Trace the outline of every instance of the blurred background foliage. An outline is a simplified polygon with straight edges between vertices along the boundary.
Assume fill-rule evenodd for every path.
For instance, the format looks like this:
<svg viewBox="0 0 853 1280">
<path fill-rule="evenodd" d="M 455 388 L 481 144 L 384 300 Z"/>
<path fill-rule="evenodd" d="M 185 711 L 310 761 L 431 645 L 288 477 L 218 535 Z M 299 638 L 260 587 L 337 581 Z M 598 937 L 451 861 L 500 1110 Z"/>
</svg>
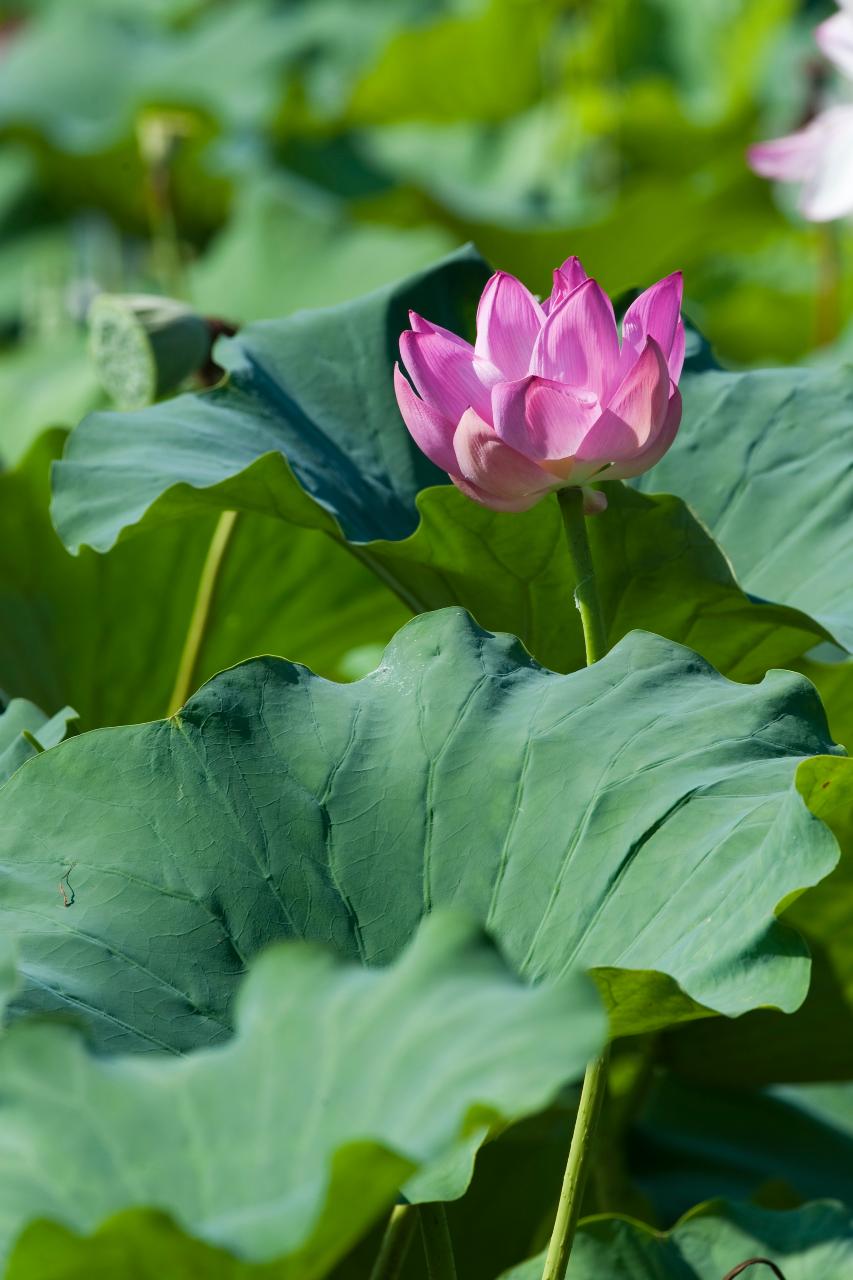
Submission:
<svg viewBox="0 0 853 1280">
<path fill-rule="evenodd" d="M 688 310 L 728 363 L 738 365 L 800 360 L 835 333 L 853 298 L 853 271 L 844 268 L 835 316 L 827 316 L 826 274 L 848 247 L 846 232 L 807 225 L 795 216 L 791 197 L 750 173 L 743 158 L 747 144 L 798 124 L 814 106 L 828 74 L 812 43 L 812 27 L 833 5 L 795 0 L 335 0 L 29 0 L 0 7 L 0 457 L 11 466 L 44 426 L 71 425 L 100 399 L 85 353 L 82 321 L 98 289 L 166 291 L 236 323 L 340 301 L 416 269 L 455 245 L 472 238 L 486 256 L 545 292 L 551 267 L 575 251 L 613 294 L 644 284 L 677 267 L 685 271 Z"/>
</svg>

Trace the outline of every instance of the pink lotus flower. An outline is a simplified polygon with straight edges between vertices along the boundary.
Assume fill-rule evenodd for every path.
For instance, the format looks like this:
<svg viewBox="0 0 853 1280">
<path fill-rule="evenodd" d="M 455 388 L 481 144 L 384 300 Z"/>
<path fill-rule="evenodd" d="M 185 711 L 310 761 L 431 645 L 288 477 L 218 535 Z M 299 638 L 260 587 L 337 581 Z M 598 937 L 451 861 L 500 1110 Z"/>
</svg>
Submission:
<svg viewBox="0 0 853 1280">
<path fill-rule="evenodd" d="M 750 166 L 761 176 L 781 181 L 804 184 L 798 207 L 805 217 L 813 221 L 828 221 L 853 212 L 853 104 L 839 104 L 824 110 L 802 129 L 792 134 L 753 146 L 747 153 Z M 842 9 L 817 27 L 815 37 L 819 46 L 844 74 L 853 80 L 853 0 L 842 0 Z"/>
<path fill-rule="evenodd" d="M 419 447 L 469 498 L 499 511 L 524 511 L 555 489 L 635 476 L 651 468 L 671 445 L 681 419 L 681 399 L 676 385 L 684 360 L 685 338 L 680 314 L 682 283 L 680 272 L 666 277 L 636 299 L 623 318 L 621 346 L 611 300 L 573 257 L 554 272 L 554 289 L 542 304 L 513 276 L 499 271 L 486 283 L 477 312 L 476 345 L 410 312 L 411 330 L 402 334 L 399 349 L 417 395 L 397 364 L 393 375 L 402 418 Z M 587 511 L 603 510 L 607 498 L 589 489 L 585 494 Z"/>
</svg>

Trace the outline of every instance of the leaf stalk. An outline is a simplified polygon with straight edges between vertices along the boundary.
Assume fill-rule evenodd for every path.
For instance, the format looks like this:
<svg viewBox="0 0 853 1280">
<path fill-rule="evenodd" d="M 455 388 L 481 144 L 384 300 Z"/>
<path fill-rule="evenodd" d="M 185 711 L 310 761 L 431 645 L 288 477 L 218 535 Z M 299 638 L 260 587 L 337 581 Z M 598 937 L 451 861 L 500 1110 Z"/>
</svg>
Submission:
<svg viewBox="0 0 853 1280">
<path fill-rule="evenodd" d="M 419 1205 L 418 1211 L 429 1280 L 457 1280 L 457 1276 L 451 1239 L 444 1205 L 438 1202 Z"/>
<path fill-rule="evenodd" d="M 392 1210 L 373 1269 L 369 1280 L 399 1280 L 414 1235 L 418 1220 L 416 1206 L 409 1204 L 397 1204 Z"/>
</svg>

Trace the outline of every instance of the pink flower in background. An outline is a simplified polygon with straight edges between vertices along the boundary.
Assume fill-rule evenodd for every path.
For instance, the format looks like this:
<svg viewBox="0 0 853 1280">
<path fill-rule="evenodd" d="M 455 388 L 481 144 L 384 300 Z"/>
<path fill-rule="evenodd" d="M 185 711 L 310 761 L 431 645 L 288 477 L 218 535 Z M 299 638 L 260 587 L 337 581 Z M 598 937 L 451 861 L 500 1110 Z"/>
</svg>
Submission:
<svg viewBox="0 0 853 1280">
<path fill-rule="evenodd" d="M 839 104 L 819 113 L 810 123 L 795 133 L 753 146 L 748 151 L 749 164 L 761 176 L 781 181 L 802 184 L 803 188 L 799 203 L 800 210 L 808 220 L 827 221 L 853 213 L 853 104 Z M 842 9 L 817 27 L 815 37 L 820 49 L 853 81 L 853 0 L 843 0 Z"/>
<path fill-rule="evenodd" d="M 665 278 L 639 296 L 624 315 L 621 345 L 610 299 L 593 279 L 588 278 L 577 258 L 569 258 L 554 274 L 554 289 L 542 304 L 515 277 L 499 271 L 487 282 L 478 306 L 476 345 L 410 312 L 411 327 L 400 339 L 401 356 L 418 395 L 396 365 L 394 375 L 397 400 L 406 425 L 419 447 L 468 497 L 495 510 L 524 511 L 555 489 L 635 476 L 651 468 L 671 445 L 681 418 L 681 399 L 676 385 L 683 365 L 685 340 L 681 314 L 682 280 L 679 272 Z M 607 505 L 603 493 L 586 492 L 587 511 L 601 510 Z"/>
</svg>

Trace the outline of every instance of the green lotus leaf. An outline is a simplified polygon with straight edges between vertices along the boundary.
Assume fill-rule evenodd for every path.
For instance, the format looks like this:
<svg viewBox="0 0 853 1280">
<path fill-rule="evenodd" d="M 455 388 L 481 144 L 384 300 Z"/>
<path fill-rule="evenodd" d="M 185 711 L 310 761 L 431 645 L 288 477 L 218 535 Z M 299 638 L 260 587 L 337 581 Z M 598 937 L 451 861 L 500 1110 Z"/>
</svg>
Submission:
<svg viewBox="0 0 853 1280">
<path fill-rule="evenodd" d="M 669 1064 L 684 1075 L 713 1084 L 738 1087 L 783 1082 L 845 1081 L 853 1077 L 853 884 L 853 771 L 847 759 L 822 757 L 806 762 L 799 770 L 797 784 L 811 812 L 830 825 L 843 854 L 830 876 L 793 901 L 780 918 L 795 928 L 808 942 L 813 961 L 811 982 L 805 1002 L 792 1016 L 766 1010 L 752 1012 L 736 1022 L 725 1020 L 683 1028 L 661 1046 Z M 848 664 L 833 664 L 833 669 L 844 670 Z"/>
<path fill-rule="evenodd" d="M 417 277 L 342 306 L 250 326 L 219 353 L 231 370 L 227 384 L 206 394 L 183 396 L 135 414 L 93 413 L 76 429 L 54 474 L 54 520 L 68 546 L 104 550 L 145 517 L 145 528 L 213 506 L 262 513 L 296 526 L 319 529 L 342 543 L 415 613 L 461 603 L 486 627 L 516 633 L 538 660 L 556 670 L 571 670 L 584 662 L 580 624 L 572 600 L 573 580 L 555 497 L 520 515 L 496 514 L 463 498 L 415 447 L 403 424 L 393 395 L 391 370 L 410 307 L 457 331 L 467 331 L 487 270 L 477 255 L 465 250 Z M 746 680 L 801 657 L 828 634 L 823 628 L 794 609 L 753 602 L 739 587 L 724 556 L 682 503 L 668 496 L 649 498 L 612 484 L 609 511 L 591 523 L 611 641 L 639 626 L 691 645 L 726 673 Z"/>
<path fill-rule="evenodd" d="M 588 1219 L 580 1225 L 569 1265 L 569 1280 L 681 1280 L 718 1280 L 747 1259 L 761 1257 L 775 1262 L 788 1280 L 846 1280 L 853 1265 L 853 1216 L 848 1209 L 833 1201 L 816 1202 L 796 1210 L 781 1212 L 714 1200 L 691 1211 L 670 1232 L 663 1234 L 628 1218 L 602 1216 Z M 544 1260 L 544 1254 L 504 1273 L 502 1280 L 539 1280 Z M 770 1276 L 769 1268 L 756 1267 L 748 1275 Z"/>
<path fill-rule="evenodd" d="M 25 1229 L 15 1246 L 5 1272 L 5 1280 L 113 1280 L 117 1277 L 133 1276 L 133 1280 L 197 1280 L 289 1280 L 303 1273 L 288 1268 L 288 1264 L 254 1264 L 245 1262 L 225 1250 L 187 1235 L 166 1215 L 152 1210 L 127 1210 L 110 1218 L 91 1235 L 81 1235 L 69 1228 L 44 1219 L 36 1221 Z"/>
<path fill-rule="evenodd" d="M 0 784 L 10 777 L 25 761 L 42 751 L 56 745 L 66 737 L 69 725 L 77 720 L 77 714 L 72 708 L 66 707 L 52 717 L 48 717 L 34 704 L 24 699 L 12 699 L 0 715 Z"/>
<path fill-rule="evenodd" d="M 16 967 L 16 954 L 14 948 L 9 940 L 4 938 L 0 942 L 0 1017 L 5 1014 L 5 1010 L 8 1003 L 18 986 L 18 977 Z"/>
<path fill-rule="evenodd" d="M 409 1199 L 434 1200 L 438 1191 L 459 1196 L 470 1178 L 473 1149 L 493 1127 L 541 1110 L 603 1045 L 607 1022 L 591 982 L 578 972 L 532 989 L 518 982 L 479 931 L 455 913 L 435 914 L 392 967 L 379 971 L 343 965 L 322 947 L 293 943 L 274 948 L 254 963 L 237 1001 L 236 1032 L 226 1045 L 183 1056 L 97 1058 L 73 1028 L 40 1020 L 16 1025 L 1 1035 L 0 1254 L 6 1254 L 24 1226 L 41 1217 L 86 1233 L 123 1209 L 146 1208 L 169 1214 L 183 1229 L 248 1261 L 287 1260 L 282 1276 L 321 1277 L 405 1186 Z M 454 1177 L 446 1180 L 447 1157 L 457 1157 Z"/>
<path fill-rule="evenodd" d="M 256 660 L 214 678 L 171 720 L 86 734 L 32 762 L 0 791 L 0 862 L 6 887 L 0 911 L 4 932 L 18 938 L 26 986 L 19 1007 L 80 1010 L 102 1044 L 186 1049 L 228 1034 L 233 987 L 249 958 L 273 938 L 321 939 L 372 966 L 397 955 L 423 915 L 443 903 L 462 906 L 494 932 L 511 963 L 527 977 L 556 976 L 573 963 L 595 970 L 619 1031 L 643 1030 L 711 1010 L 733 1015 L 764 1005 L 794 1010 L 806 994 L 810 962 L 800 937 L 776 920 L 777 907 L 830 873 L 839 855 L 832 832 L 808 810 L 796 786 L 804 758 L 832 750 L 817 694 L 801 676 L 774 671 L 758 687 L 727 682 L 691 651 L 652 635 L 634 632 L 594 667 L 563 677 L 538 667 L 512 637 L 486 634 L 455 608 L 415 618 L 398 634 L 376 671 L 353 685 L 335 685 L 279 659 Z M 76 861 L 74 911 L 53 900 L 57 866 Z M 37 821 L 38 844 L 26 835 Z"/>
<path fill-rule="evenodd" d="M 853 649 L 853 522 L 853 468 L 850 464 L 849 426 L 853 403 L 853 382 L 848 368 L 835 366 L 730 372 L 717 368 L 704 352 L 693 372 L 686 370 L 681 383 L 684 399 L 683 423 L 673 446 L 652 473 L 636 482 L 641 489 L 672 489 L 698 513 L 733 564 L 739 579 L 752 595 L 797 607 L 816 619 L 847 649 Z"/>
</svg>

